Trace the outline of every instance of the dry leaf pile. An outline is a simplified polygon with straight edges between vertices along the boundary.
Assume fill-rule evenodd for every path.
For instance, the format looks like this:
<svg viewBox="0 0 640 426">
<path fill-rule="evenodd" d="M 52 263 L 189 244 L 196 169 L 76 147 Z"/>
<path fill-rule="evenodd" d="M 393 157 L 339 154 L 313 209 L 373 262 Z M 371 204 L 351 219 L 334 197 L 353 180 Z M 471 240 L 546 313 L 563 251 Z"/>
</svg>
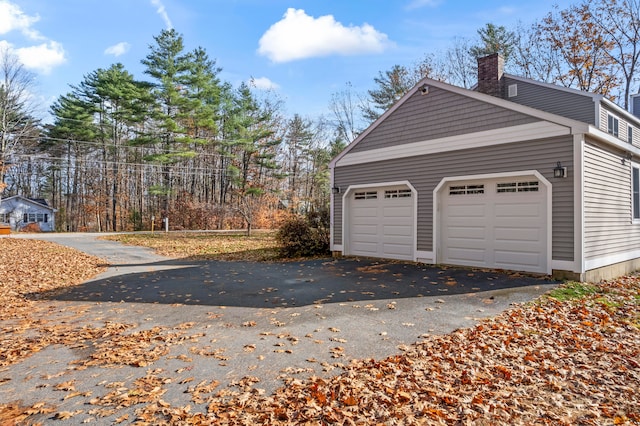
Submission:
<svg viewBox="0 0 640 426">
<path fill-rule="evenodd" d="M 14 364 L 47 345 L 56 343 L 76 348 L 90 346 L 87 357 L 70 363 L 73 369 L 108 368 L 117 365 L 145 368 L 137 379 L 103 384 L 105 391 L 101 396 L 82 391 L 74 380 L 62 380 L 50 389 L 63 395 L 60 400 L 84 398 L 82 409 L 64 410 L 44 401 L 25 407 L 18 402 L 0 403 L 0 423 L 7 420 L 29 423 L 46 415 L 47 421 L 73 419 L 88 415 L 99 424 L 109 416 L 112 422 L 141 425 L 352 424 L 503 425 L 520 424 L 565 425 L 640 424 L 640 277 L 627 277 L 595 286 L 595 291 L 565 302 L 547 297 L 530 304 L 516 306 L 494 318 L 444 336 L 424 335 L 417 345 L 400 347 L 398 355 L 381 360 L 358 360 L 345 367 L 345 373 L 331 378 L 313 377 L 307 380 L 284 376 L 287 384 L 269 396 L 260 389 L 260 379 L 249 375 L 223 389 L 215 377 L 187 377 L 179 380 L 173 372 L 154 367 L 154 362 L 169 355 L 171 346 L 184 345 L 188 352 L 176 357 L 186 363 L 179 371 L 189 371 L 193 358 L 202 357 L 222 362 L 228 357 L 222 348 L 193 346 L 203 334 L 188 334 L 194 323 L 188 322 L 175 327 L 156 327 L 134 331 L 135 325 L 112 322 L 74 327 L 43 314 L 52 313 L 46 301 L 34 301 L 26 295 L 79 282 L 88 274 L 99 272 L 98 260 L 42 242 L 5 239 L 0 241 L 0 269 L 3 310 L 0 319 L 3 325 L 0 335 L 0 365 Z M 286 357 L 286 349 L 300 340 L 283 332 L 277 345 Z M 177 388 L 190 396 L 190 404 L 175 404 L 168 398 Z M 332 342 L 342 343 L 339 329 L 331 327 Z M 343 349 L 336 345 L 331 352 L 335 358 L 343 357 Z M 25 252 L 33 255 L 22 265 L 6 252 L 25 260 Z M 85 311 L 77 305 L 69 313 L 81 317 Z M 420 333 L 422 324 L 405 323 Z M 242 349 L 250 353 L 257 348 L 249 344 Z M 255 327 L 249 320 L 239 326 Z M 46 258 L 41 263 L 31 257 Z"/>
<path fill-rule="evenodd" d="M 190 413 L 190 407 L 141 408 L 139 424 L 465 424 L 473 425 L 522 424 L 575 425 L 640 424 L 640 279 L 624 278 L 600 285 L 597 293 L 569 302 L 546 298 L 534 304 L 516 307 L 495 318 L 445 336 L 430 336 L 402 354 L 379 361 L 366 359 L 352 363 L 344 374 L 330 379 L 313 378 L 306 381 L 292 379 L 272 396 L 262 396 L 255 388 L 233 393 L 225 390 L 208 397 L 208 412 Z"/>
<path fill-rule="evenodd" d="M 79 284 L 105 270 L 104 260 L 46 241 L 3 238 L 0 241 L 0 318 L 2 325 L 0 332 L 0 366 L 11 364 L 47 346 L 49 342 L 34 331 L 47 326 L 44 318 L 52 309 L 44 302 L 36 302 L 39 293 L 58 289 Z M 66 331 L 57 329 L 57 333 L 62 336 Z"/>
</svg>

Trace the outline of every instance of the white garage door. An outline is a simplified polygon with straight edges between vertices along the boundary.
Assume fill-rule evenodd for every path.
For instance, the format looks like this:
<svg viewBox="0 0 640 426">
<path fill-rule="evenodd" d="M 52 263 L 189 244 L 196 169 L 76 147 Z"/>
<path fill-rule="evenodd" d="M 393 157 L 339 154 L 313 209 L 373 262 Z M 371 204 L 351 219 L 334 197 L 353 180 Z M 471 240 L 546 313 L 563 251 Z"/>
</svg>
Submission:
<svg viewBox="0 0 640 426">
<path fill-rule="evenodd" d="M 353 191 L 349 196 L 348 231 L 346 249 L 346 254 L 363 256 L 407 260 L 413 260 L 414 232 L 414 197 L 411 189 L 404 186 L 400 187 L 370 188 Z"/>
<path fill-rule="evenodd" d="M 491 180 L 450 183 L 444 187 L 440 195 L 441 209 L 441 248 L 439 259 L 442 263 L 546 273 L 547 269 L 547 209 L 546 186 L 533 178 L 513 178 L 509 180 Z"/>
</svg>

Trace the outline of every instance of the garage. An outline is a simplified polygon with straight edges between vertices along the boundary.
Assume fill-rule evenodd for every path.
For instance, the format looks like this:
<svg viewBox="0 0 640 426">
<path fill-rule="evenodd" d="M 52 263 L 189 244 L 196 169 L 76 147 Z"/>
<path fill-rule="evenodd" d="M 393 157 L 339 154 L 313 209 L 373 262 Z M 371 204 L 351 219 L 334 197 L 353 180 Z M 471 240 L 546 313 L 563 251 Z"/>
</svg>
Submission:
<svg viewBox="0 0 640 426">
<path fill-rule="evenodd" d="M 547 190 L 547 186 L 534 176 L 525 177 L 461 181 L 451 181 L 440 188 L 439 201 L 441 208 L 438 262 L 449 264 L 524 271 L 531 272 L 547 273 L 549 228 Z"/>
<path fill-rule="evenodd" d="M 396 186 L 374 187 L 350 190 L 345 196 L 347 214 L 345 214 L 346 225 L 345 254 L 361 256 L 405 260 L 414 260 L 415 232 L 415 192 L 407 185 Z"/>
</svg>

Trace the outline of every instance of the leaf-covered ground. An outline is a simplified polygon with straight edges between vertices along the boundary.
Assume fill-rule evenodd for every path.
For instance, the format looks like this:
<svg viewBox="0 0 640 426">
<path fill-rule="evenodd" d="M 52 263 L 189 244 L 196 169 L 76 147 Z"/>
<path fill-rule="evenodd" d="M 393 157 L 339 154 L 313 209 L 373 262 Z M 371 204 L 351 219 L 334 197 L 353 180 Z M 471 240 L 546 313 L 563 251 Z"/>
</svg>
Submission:
<svg viewBox="0 0 640 426">
<path fill-rule="evenodd" d="M 254 231 L 250 237 L 238 232 L 220 233 L 174 232 L 166 233 L 162 232 L 150 233 L 130 233 L 118 234 L 102 237 L 109 240 L 120 242 L 124 244 L 142 246 L 151 248 L 161 255 L 177 258 L 188 258 L 201 260 L 254 261 L 272 260 L 278 258 L 278 245 L 274 232 L 262 231 Z"/>
<path fill-rule="evenodd" d="M 106 321 L 74 328 L 67 317 L 57 321 L 49 302 L 34 300 L 34 292 L 77 284 L 101 270 L 99 260 L 59 246 L 34 240 L 0 239 L 0 300 L 3 304 L 0 319 L 0 366 L 13 366 L 49 345 L 63 345 L 82 351 L 92 342 L 93 352 L 64 370 L 49 390 L 60 395 L 59 402 L 80 401 L 73 409 L 61 409 L 50 403 L 21 404 L 19 394 L 14 401 L 0 401 L 0 424 L 29 424 L 54 420 L 71 422 L 83 412 L 96 425 L 104 422 L 146 425 L 169 424 L 389 424 L 438 424 L 487 425 L 538 424 L 563 425 L 640 424 L 640 277 L 627 277 L 597 285 L 570 284 L 533 303 L 515 306 L 501 315 L 447 335 L 424 335 L 421 341 L 391 357 L 379 360 L 367 359 L 352 362 L 343 373 L 335 377 L 289 378 L 287 384 L 270 396 L 260 390 L 259 379 L 248 374 L 231 388 L 221 387 L 214 379 L 193 375 L 181 380 L 190 403 L 177 403 L 168 388 L 177 378 L 155 365 L 171 348 L 196 342 L 200 335 L 192 330 L 193 322 L 174 327 L 155 327 L 135 331 L 132 324 Z M 97 366 L 108 368 L 143 367 L 134 380 L 104 382 L 105 393 L 94 395 L 68 374 Z M 196 356 L 208 356 L 224 362 L 225 353 L 188 351 L 176 358 L 189 362 Z M 82 318 L 86 308 L 74 305 L 64 314 Z"/>
</svg>

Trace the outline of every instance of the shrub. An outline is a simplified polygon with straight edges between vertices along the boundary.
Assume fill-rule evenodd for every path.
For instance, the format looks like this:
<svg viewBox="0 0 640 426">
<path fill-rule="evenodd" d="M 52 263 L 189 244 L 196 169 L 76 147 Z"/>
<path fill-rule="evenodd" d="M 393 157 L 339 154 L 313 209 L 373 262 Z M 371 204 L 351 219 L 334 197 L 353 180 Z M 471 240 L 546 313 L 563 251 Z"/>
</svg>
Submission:
<svg viewBox="0 0 640 426">
<path fill-rule="evenodd" d="M 295 216 L 285 221 L 280 228 L 277 234 L 277 239 L 281 247 L 281 255 L 288 257 L 327 255 L 330 251 L 329 242 L 329 216 L 328 211 L 313 211 L 304 216 Z"/>
</svg>

